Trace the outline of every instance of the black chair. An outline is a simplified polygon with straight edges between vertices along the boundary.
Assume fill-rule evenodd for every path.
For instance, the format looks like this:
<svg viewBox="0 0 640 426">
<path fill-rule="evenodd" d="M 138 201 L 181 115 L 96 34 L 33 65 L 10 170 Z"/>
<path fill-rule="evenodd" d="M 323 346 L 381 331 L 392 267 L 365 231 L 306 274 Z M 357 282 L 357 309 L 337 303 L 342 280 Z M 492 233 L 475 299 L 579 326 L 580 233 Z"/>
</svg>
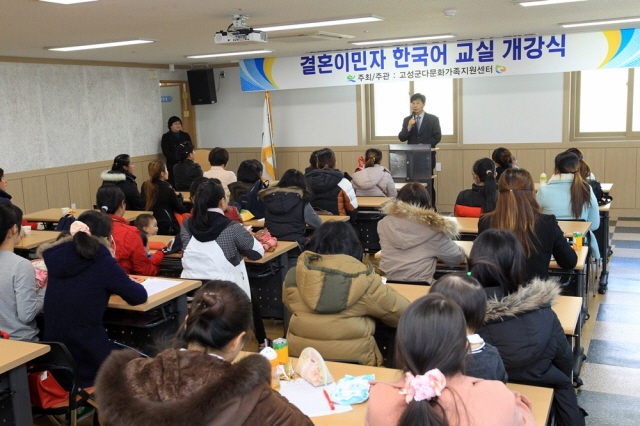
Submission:
<svg viewBox="0 0 640 426">
<path fill-rule="evenodd" d="M 28 373 L 34 373 L 48 370 L 54 374 L 58 380 L 63 382 L 62 386 L 69 389 L 69 397 L 68 401 L 57 404 L 50 408 L 32 407 L 32 412 L 37 415 L 46 415 L 55 425 L 66 425 L 77 426 L 78 422 L 77 411 L 83 407 L 89 407 L 98 408 L 93 398 L 94 387 L 81 388 L 78 383 L 77 368 L 76 364 L 71 354 L 64 344 L 59 342 L 48 342 L 44 341 L 39 343 L 49 345 L 51 349 L 48 353 L 41 356 L 33 360 L 27 367 Z M 98 424 L 97 410 L 94 416 L 94 425 Z"/>
</svg>

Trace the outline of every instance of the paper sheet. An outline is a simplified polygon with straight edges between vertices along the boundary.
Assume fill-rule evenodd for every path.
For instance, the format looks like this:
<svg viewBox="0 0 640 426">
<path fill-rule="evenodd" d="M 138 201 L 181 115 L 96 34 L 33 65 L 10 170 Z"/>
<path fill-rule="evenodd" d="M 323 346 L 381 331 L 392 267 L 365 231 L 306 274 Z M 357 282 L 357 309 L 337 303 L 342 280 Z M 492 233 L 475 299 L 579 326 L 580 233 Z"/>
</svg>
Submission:
<svg viewBox="0 0 640 426">
<path fill-rule="evenodd" d="M 148 297 L 175 286 L 184 282 L 182 281 L 178 281 L 170 280 L 155 278 L 149 278 L 141 283 L 145 288 L 147 292 Z"/>
<path fill-rule="evenodd" d="M 344 405 L 334 404 L 336 410 L 331 410 L 328 402 L 323 393 L 323 389 L 327 389 L 327 393 L 331 394 L 336 383 L 333 383 L 325 386 L 315 387 L 303 379 L 297 379 L 294 381 L 281 381 L 281 388 L 280 393 L 305 414 L 310 417 L 315 417 L 352 411 L 354 409 L 349 405 Z"/>
</svg>

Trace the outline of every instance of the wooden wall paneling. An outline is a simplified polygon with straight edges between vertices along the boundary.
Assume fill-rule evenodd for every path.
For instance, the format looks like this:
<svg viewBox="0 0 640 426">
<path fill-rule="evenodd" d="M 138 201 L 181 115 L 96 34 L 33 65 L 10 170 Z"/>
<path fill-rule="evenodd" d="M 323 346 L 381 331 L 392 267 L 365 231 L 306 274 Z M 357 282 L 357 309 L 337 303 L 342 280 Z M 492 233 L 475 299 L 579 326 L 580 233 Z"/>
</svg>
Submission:
<svg viewBox="0 0 640 426">
<path fill-rule="evenodd" d="M 516 151 L 512 151 L 516 157 L 518 166 L 528 171 L 531 175 L 534 182 L 539 182 L 540 175 L 544 172 L 547 174 L 547 178 L 550 178 L 553 173 L 553 161 L 549 162 L 547 154 L 544 149 L 520 149 Z"/>
<path fill-rule="evenodd" d="M 304 168 L 300 169 L 300 164 L 299 157 L 297 152 L 280 152 L 276 154 L 276 180 L 281 179 L 285 171 L 292 168 L 302 171 L 304 174 Z"/>
<path fill-rule="evenodd" d="M 577 148 L 582 152 L 584 161 L 588 164 L 592 172 L 601 183 L 610 183 L 600 180 L 604 177 L 605 169 L 605 148 L 588 148 L 584 149 L 580 147 Z"/>
<path fill-rule="evenodd" d="M 341 151 L 342 160 L 338 164 L 339 169 L 348 173 L 353 174 L 355 170 L 358 166 L 358 157 L 364 154 L 364 150 L 362 153 L 350 151 Z"/>
<path fill-rule="evenodd" d="M 15 205 L 19 207 L 23 212 L 25 211 L 24 202 L 24 196 L 22 184 L 22 179 L 11 179 L 9 175 L 7 191 L 12 197 L 11 202 Z"/>
<path fill-rule="evenodd" d="M 205 172 L 210 169 L 210 165 L 208 160 L 208 156 L 210 151 L 209 149 L 196 149 L 195 152 L 195 157 L 194 161 L 199 164 L 204 172 Z"/>
<path fill-rule="evenodd" d="M 440 150 L 437 154 L 437 162 L 442 163 L 442 171 L 437 172 L 436 185 L 436 198 L 438 210 L 449 212 L 453 212 L 453 207 L 459 191 L 465 187 L 463 180 L 463 171 L 460 165 L 460 151 L 444 151 Z"/>
<path fill-rule="evenodd" d="M 24 213 L 30 213 L 50 208 L 47 195 L 47 184 L 45 176 L 36 176 L 22 179 L 22 183 L 24 198 Z"/>
<path fill-rule="evenodd" d="M 100 177 L 101 173 L 108 169 L 102 167 L 100 168 L 96 168 L 88 169 L 87 172 L 89 184 L 88 192 L 88 196 L 90 203 L 91 209 L 96 202 L 96 196 L 98 188 L 102 186 L 103 182 Z M 136 169 L 136 173 L 138 186 L 144 181 L 143 173 L 138 173 L 138 169 Z M 140 163 L 136 166 L 141 169 L 143 168 Z"/>
<path fill-rule="evenodd" d="M 47 188 L 47 196 L 49 208 L 62 207 L 70 207 L 70 195 L 68 173 L 58 173 L 56 174 L 51 174 L 46 176 Z"/>
<path fill-rule="evenodd" d="M 77 208 L 88 209 L 92 209 L 94 202 L 94 198 L 91 194 L 91 189 L 89 177 L 89 172 L 86 170 L 78 170 L 80 171 L 68 172 L 68 179 L 70 199 L 70 205 L 75 203 Z"/>
<path fill-rule="evenodd" d="M 617 209 L 624 208 L 636 208 L 636 196 L 638 177 L 637 164 L 638 148 L 617 148 L 606 151 L 604 178 L 598 176 L 601 182 L 610 183 L 614 184 L 613 188 L 618 196 L 614 196 L 614 200 L 612 206 Z"/>
</svg>

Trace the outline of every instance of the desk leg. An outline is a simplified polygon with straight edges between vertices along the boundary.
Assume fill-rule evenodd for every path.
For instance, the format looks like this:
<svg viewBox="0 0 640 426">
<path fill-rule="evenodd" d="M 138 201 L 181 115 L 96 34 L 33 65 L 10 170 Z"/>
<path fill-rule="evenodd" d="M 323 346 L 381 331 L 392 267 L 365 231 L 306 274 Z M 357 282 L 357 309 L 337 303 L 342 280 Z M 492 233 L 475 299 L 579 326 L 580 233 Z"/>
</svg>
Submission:
<svg viewBox="0 0 640 426">
<path fill-rule="evenodd" d="M 188 311 L 187 295 L 186 293 L 173 300 L 175 301 L 176 306 L 178 326 L 179 328 L 183 325 L 187 315 Z"/>
<path fill-rule="evenodd" d="M 604 240 L 602 246 L 604 253 L 601 253 L 602 263 L 602 269 L 599 284 L 598 292 L 601 294 L 605 294 L 607 289 L 608 283 L 608 271 L 607 269 L 609 257 L 610 248 L 610 242 L 609 227 L 610 215 L 608 211 L 604 211 L 602 214 L 601 226 L 603 227 L 603 238 Z"/>
<path fill-rule="evenodd" d="M 282 289 L 289 268 L 289 264 L 288 251 L 280 255 L 275 261 L 280 274 L 280 288 Z M 281 299 L 283 307 L 283 321 L 284 337 L 286 337 L 288 329 L 289 321 L 289 314 L 287 309 L 284 303 L 282 292 L 281 294 Z"/>
<path fill-rule="evenodd" d="M 31 411 L 31 407 L 27 376 L 26 365 L 21 365 L 7 372 L 11 391 L 14 392 L 12 399 L 12 405 L 14 416 L 15 425 L 33 425 L 33 420 Z"/>
<path fill-rule="evenodd" d="M 577 274 L 577 292 L 576 296 L 581 297 L 583 304 L 579 316 L 575 331 L 573 353 L 573 379 L 577 386 L 581 386 L 582 382 L 579 378 L 582 364 L 586 357 L 584 353 L 584 349 L 581 345 L 581 341 L 582 327 L 586 317 L 587 311 L 586 304 L 589 300 L 585 300 L 585 271 L 584 269 Z M 589 261 L 585 262 L 585 268 L 588 268 Z"/>
</svg>

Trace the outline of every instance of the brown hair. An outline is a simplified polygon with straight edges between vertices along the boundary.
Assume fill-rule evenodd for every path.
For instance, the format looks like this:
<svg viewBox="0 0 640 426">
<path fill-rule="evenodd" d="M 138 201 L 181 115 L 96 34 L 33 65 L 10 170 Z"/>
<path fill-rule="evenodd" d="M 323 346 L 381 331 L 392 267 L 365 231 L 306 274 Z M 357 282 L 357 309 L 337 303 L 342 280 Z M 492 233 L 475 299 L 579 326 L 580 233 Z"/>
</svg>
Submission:
<svg viewBox="0 0 640 426">
<path fill-rule="evenodd" d="M 574 175 L 573 181 L 570 189 L 571 205 L 571 210 L 573 217 L 577 219 L 581 217 L 585 205 L 591 208 L 591 195 L 590 186 L 580 172 L 580 161 L 578 156 L 572 152 L 567 151 L 559 154 L 555 157 L 555 167 L 557 172 Z"/>
<path fill-rule="evenodd" d="M 475 332 L 483 325 L 486 311 L 487 299 L 486 293 L 484 289 L 477 279 L 470 275 L 452 274 L 445 275 L 440 278 L 432 285 L 429 294 L 434 294 L 438 293 L 450 298 L 460 306 L 465 317 L 467 327 L 471 332 Z"/>
<path fill-rule="evenodd" d="M 581 151 L 577 148 L 573 147 L 574 148 L 569 148 L 566 152 L 574 153 L 578 158 L 579 160 L 579 164 L 578 169 L 581 176 L 586 180 L 590 179 L 591 174 L 591 170 L 589 166 L 583 159 L 583 155 Z"/>
<path fill-rule="evenodd" d="M 317 152 L 317 169 L 324 169 L 326 168 L 331 169 L 335 168 L 336 162 L 336 157 L 334 151 L 329 148 L 323 148 Z"/>
<path fill-rule="evenodd" d="M 421 208 L 428 209 L 432 208 L 431 201 L 431 196 L 423 184 L 416 182 L 412 182 L 404 185 L 398 193 L 396 198 L 400 201 L 417 206 Z"/>
<path fill-rule="evenodd" d="M 499 196 L 494 211 L 485 215 L 491 228 L 498 229 L 505 229 L 513 232 L 521 243 L 525 254 L 527 258 L 536 252 L 535 245 L 537 238 L 535 234 L 535 225 L 541 213 L 541 209 L 534 196 L 534 184 L 530 173 L 523 169 L 515 169 L 511 168 L 504 171 L 499 180 L 498 185 Z"/>
<path fill-rule="evenodd" d="M 149 179 L 145 182 L 144 189 L 144 194 L 146 201 L 145 209 L 150 210 L 155 204 L 157 200 L 158 192 L 158 185 L 152 181 L 159 179 L 162 172 L 166 169 L 166 163 L 162 160 L 155 160 L 150 162 L 148 166 Z"/>
<path fill-rule="evenodd" d="M 366 151 L 365 156 L 365 168 L 374 167 L 374 165 L 379 164 L 381 164 L 380 163 L 382 159 L 382 151 L 379 149 L 375 148 L 371 148 Z"/>
</svg>

